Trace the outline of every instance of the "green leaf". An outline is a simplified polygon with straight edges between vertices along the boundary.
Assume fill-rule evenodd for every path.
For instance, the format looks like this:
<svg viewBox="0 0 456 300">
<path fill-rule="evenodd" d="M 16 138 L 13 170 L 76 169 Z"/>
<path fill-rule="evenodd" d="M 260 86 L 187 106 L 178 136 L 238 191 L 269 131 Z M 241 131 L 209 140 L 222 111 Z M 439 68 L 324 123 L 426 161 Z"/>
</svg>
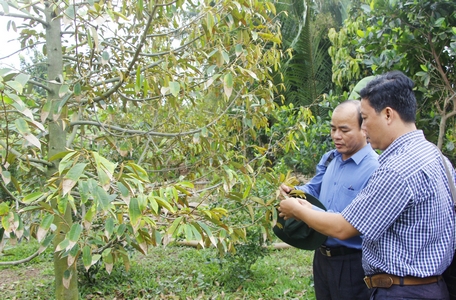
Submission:
<svg viewBox="0 0 456 300">
<path fill-rule="evenodd" d="M 117 182 L 117 186 L 120 192 L 123 197 L 128 197 L 130 193 L 130 190 L 121 182 Z"/>
<path fill-rule="evenodd" d="M 65 178 L 70 179 L 75 181 L 79 180 L 80 176 L 82 175 L 87 164 L 85 163 L 77 163 L 68 171 L 64 177 Z"/>
<path fill-rule="evenodd" d="M 23 73 L 21 73 L 17 75 L 14 79 L 15 81 L 20 83 L 23 87 L 25 87 L 27 83 L 30 78 L 30 75 Z"/>
<path fill-rule="evenodd" d="M 165 208 L 172 213 L 175 213 L 175 211 L 171 204 L 164 199 L 160 197 L 154 196 L 153 197 L 157 203 L 161 206 Z"/>
<path fill-rule="evenodd" d="M 70 91 L 69 86 L 68 84 L 62 84 L 59 89 L 59 97 L 63 97 L 64 96 Z M 62 99 L 61 103 L 62 102 L 65 100 L 65 103 L 63 103 L 63 105 L 59 105 L 60 109 L 64 105 L 68 99 Z M 57 110 L 60 111 L 61 111 L 61 109 Z"/>
<path fill-rule="evenodd" d="M 24 86 L 19 82 L 15 81 L 9 81 L 5 83 L 18 94 L 21 94 L 23 90 Z"/>
<path fill-rule="evenodd" d="M 22 118 L 19 118 L 15 120 L 15 124 L 17 129 L 22 135 L 27 134 L 31 131 L 30 130 L 26 121 Z"/>
<path fill-rule="evenodd" d="M 445 19 L 446 18 L 442 17 L 438 19 L 437 19 L 434 24 L 436 27 L 442 27 L 442 25 L 445 25 Z"/>
<path fill-rule="evenodd" d="M 222 51 L 222 56 L 226 63 L 229 64 L 230 60 L 229 55 L 226 51 Z"/>
<path fill-rule="evenodd" d="M 105 226 L 105 235 L 109 240 L 114 230 L 114 220 L 112 218 L 108 218 L 106 221 Z"/>
<path fill-rule="evenodd" d="M 72 157 L 78 154 L 76 151 L 72 151 L 70 152 L 62 152 L 58 154 L 60 156 L 53 156 L 50 161 L 52 161 L 58 159 L 63 154 L 65 154 L 63 158 L 61 160 L 59 164 L 59 174 L 62 175 L 65 169 L 69 166 L 73 164 Z M 75 160 L 77 159 L 76 157 Z"/>
<path fill-rule="evenodd" d="M 156 200 L 155 201 L 155 196 L 149 196 L 148 198 L 151 208 L 155 214 L 157 214 L 159 210 L 159 206 Z"/>
<path fill-rule="evenodd" d="M 34 192 L 34 193 L 26 195 L 22 201 L 23 202 L 29 204 L 38 199 L 42 196 L 43 196 L 43 192 Z"/>
<path fill-rule="evenodd" d="M 167 233 L 168 235 L 173 236 L 175 234 L 176 230 L 180 224 L 183 219 L 182 215 L 181 217 L 176 218 L 170 227 L 168 228 Z"/>
<path fill-rule="evenodd" d="M 55 237 L 54 233 L 49 235 L 39 244 L 41 245 L 40 248 L 40 253 L 42 253 L 52 242 Z"/>
<path fill-rule="evenodd" d="M 11 180 L 11 173 L 8 171 L 4 170 L 2 171 L 0 170 L 1 175 L 5 185 L 8 185 Z"/>
<path fill-rule="evenodd" d="M 63 214 L 65 213 L 67 208 L 68 202 L 68 201 L 67 197 L 64 197 L 58 196 L 57 203 L 57 207 L 60 213 Z"/>
<path fill-rule="evenodd" d="M 83 264 L 86 270 L 87 271 L 88 271 L 92 264 L 92 257 L 91 248 L 87 245 L 83 247 L 82 254 L 82 258 Z"/>
<path fill-rule="evenodd" d="M 64 271 L 62 281 L 63 286 L 67 289 L 69 289 L 70 284 L 72 276 L 72 271 L 69 269 L 68 269 Z"/>
<path fill-rule="evenodd" d="M 149 182 L 148 174 L 145 169 L 144 169 L 140 166 L 134 163 L 130 162 L 126 165 L 130 170 L 132 170 L 136 176 L 136 178 L 144 182 Z"/>
<path fill-rule="evenodd" d="M 214 246 L 217 246 L 217 243 L 212 233 L 212 232 L 208 226 L 204 223 L 200 221 L 197 221 L 197 223 L 204 231 L 209 238 L 211 242 Z"/>
<path fill-rule="evenodd" d="M 169 86 L 171 94 L 175 97 L 177 97 L 179 93 L 180 89 L 180 85 L 179 82 L 169 82 Z"/>
<path fill-rule="evenodd" d="M 127 226 L 124 224 L 120 224 L 117 229 L 117 232 L 116 233 L 118 238 L 119 238 L 123 235 L 126 230 Z"/>
<path fill-rule="evenodd" d="M 112 196 L 113 198 L 102 188 L 98 186 L 97 186 L 95 195 L 94 196 L 98 202 L 100 208 L 105 212 L 111 207 L 111 203 L 115 195 Z"/>
<path fill-rule="evenodd" d="M 52 224 L 54 220 L 54 215 L 51 214 L 47 214 L 42 220 L 40 224 L 40 228 L 41 227 L 44 229 L 48 230 Z"/>
<path fill-rule="evenodd" d="M 69 241 L 72 242 L 76 243 L 78 241 L 83 228 L 82 227 L 79 223 L 74 223 L 71 228 L 68 234 Z"/>
<path fill-rule="evenodd" d="M 85 204 L 88 201 L 89 197 L 89 190 L 88 183 L 85 181 L 81 181 L 83 180 L 79 181 L 78 182 L 78 189 L 80 196 L 81 202 Z"/>
<path fill-rule="evenodd" d="M 99 167 L 97 167 L 97 172 L 99 183 L 103 186 L 109 186 L 111 179 L 107 172 L 103 168 Z"/>
<path fill-rule="evenodd" d="M 1 202 L 0 205 L 0 216 L 4 216 L 8 214 L 9 212 L 9 207 L 7 203 L 5 202 Z"/>
<path fill-rule="evenodd" d="M 44 106 L 43 107 L 41 111 L 41 116 L 40 114 L 41 120 L 44 123 L 49 115 L 51 110 L 52 105 L 52 101 L 48 100 L 49 101 L 46 101 Z"/>
<path fill-rule="evenodd" d="M 81 86 L 80 82 L 78 82 L 74 85 L 73 89 L 74 91 L 74 95 L 77 96 L 81 95 Z"/>
<path fill-rule="evenodd" d="M 129 207 L 129 214 L 131 223 L 134 228 L 137 228 L 141 219 L 141 211 L 139 207 L 139 202 L 137 198 L 133 198 L 130 200 Z"/>
<path fill-rule="evenodd" d="M 93 219 L 96 214 L 96 212 L 97 210 L 95 205 L 93 205 L 86 213 L 84 217 L 84 225 L 88 230 L 89 225 L 91 224 Z"/>
<path fill-rule="evenodd" d="M 65 249 L 69 246 L 69 242 L 70 243 L 68 239 L 65 239 L 59 243 L 55 249 L 55 252 L 59 252 Z"/>
<path fill-rule="evenodd" d="M 231 96 L 233 88 L 233 78 L 231 73 L 227 73 L 224 77 L 224 90 L 225 94 L 227 97 L 228 98 Z"/>
<path fill-rule="evenodd" d="M 65 14 L 69 19 L 74 20 L 75 18 L 76 11 L 76 7 L 73 5 L 69 5 L 65 11 Z"/>
</svg>

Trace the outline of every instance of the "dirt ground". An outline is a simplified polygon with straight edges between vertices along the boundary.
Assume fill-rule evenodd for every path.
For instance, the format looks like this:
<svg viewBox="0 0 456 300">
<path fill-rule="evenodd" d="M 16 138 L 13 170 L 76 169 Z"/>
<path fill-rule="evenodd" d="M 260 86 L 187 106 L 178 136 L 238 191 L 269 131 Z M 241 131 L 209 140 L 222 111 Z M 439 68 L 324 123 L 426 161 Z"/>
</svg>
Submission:
<svg viewBox="0 0 456 300">
<path fill-rule="evenodd" d="M 13 268 L 0 270 L 0 276 L 1 280 L 0 287 L 0 295 L 5 291 L 14 290 L 17 285 L 19 285 L 25 281 L 30 280 L 34 278 L 39 278 L 43 276 L 41 273 L 42 270 L 31 267 L 26 268 Z"/>
</svg>

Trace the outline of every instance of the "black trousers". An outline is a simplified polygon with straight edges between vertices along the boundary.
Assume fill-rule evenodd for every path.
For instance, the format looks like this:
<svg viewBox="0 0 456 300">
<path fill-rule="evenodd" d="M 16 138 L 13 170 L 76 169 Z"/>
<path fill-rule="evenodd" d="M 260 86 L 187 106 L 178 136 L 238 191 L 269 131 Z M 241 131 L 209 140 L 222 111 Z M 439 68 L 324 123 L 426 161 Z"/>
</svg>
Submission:
<svg viewBox="0 0 456 300">
<path fill-rule="evenodd" d="M 317 300 L 369 300 L 370 292 L 364 282 L 364 271 L 362 267 L 362 255 L 361 251 L 350 254 L 329 257 L 324 256 L 318 248 L 315 252 L 313 263 L 314 287 Z"/>
</svg>

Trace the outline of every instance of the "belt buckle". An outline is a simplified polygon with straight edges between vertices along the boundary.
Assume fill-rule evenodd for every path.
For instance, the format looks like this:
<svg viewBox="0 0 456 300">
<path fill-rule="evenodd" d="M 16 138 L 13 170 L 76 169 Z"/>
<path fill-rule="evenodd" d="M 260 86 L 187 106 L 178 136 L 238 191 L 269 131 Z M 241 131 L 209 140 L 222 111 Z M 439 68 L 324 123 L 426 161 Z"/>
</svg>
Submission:
<svg viewBox="0 0 456 300">
<path fill-rule="evenodd" d="M 322 245 L 321 247 L 320 245 L 320 252 L 324 255 L 328 257 L 331 257 L 331 253 L 330 248 L 327 247 Z"/>
<path fill-rule="evenodd" d="M 331 257 L 331 252 L 329 248 L 325 248 L 326 255 L 327 257 Z"/>
</svg>

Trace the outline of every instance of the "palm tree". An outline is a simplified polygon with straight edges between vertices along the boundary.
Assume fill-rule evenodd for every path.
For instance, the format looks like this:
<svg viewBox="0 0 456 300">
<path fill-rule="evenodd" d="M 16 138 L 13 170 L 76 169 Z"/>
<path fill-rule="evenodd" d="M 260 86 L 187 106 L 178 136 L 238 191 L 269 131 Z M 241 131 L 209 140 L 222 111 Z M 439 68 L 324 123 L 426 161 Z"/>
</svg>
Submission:
<svg viewBox="0 0 456 300">
<path fill-rule="evenodd" d="M 282 64 L 283 87 L 280 93 L 284 104 L 292 103 L 296 106 L 308 106 L 320 102 L 322 94 L 327 93 L 334 87 L 331 81 L 332 73 L 332 63 L 328 51 L 330 44 L 327 34 L 330 27 L 339 28 L 346 18 L 349 1 L 322 0 L 318 1 L 302 0 L 285 0 L 276 6 L 282 21 L 282 32 L 284 52 L 290 54 Z M 318 106 L 311 106 L 314 114 L 321 115 L 327 113 L 319 111 Z"/>
</svg>

